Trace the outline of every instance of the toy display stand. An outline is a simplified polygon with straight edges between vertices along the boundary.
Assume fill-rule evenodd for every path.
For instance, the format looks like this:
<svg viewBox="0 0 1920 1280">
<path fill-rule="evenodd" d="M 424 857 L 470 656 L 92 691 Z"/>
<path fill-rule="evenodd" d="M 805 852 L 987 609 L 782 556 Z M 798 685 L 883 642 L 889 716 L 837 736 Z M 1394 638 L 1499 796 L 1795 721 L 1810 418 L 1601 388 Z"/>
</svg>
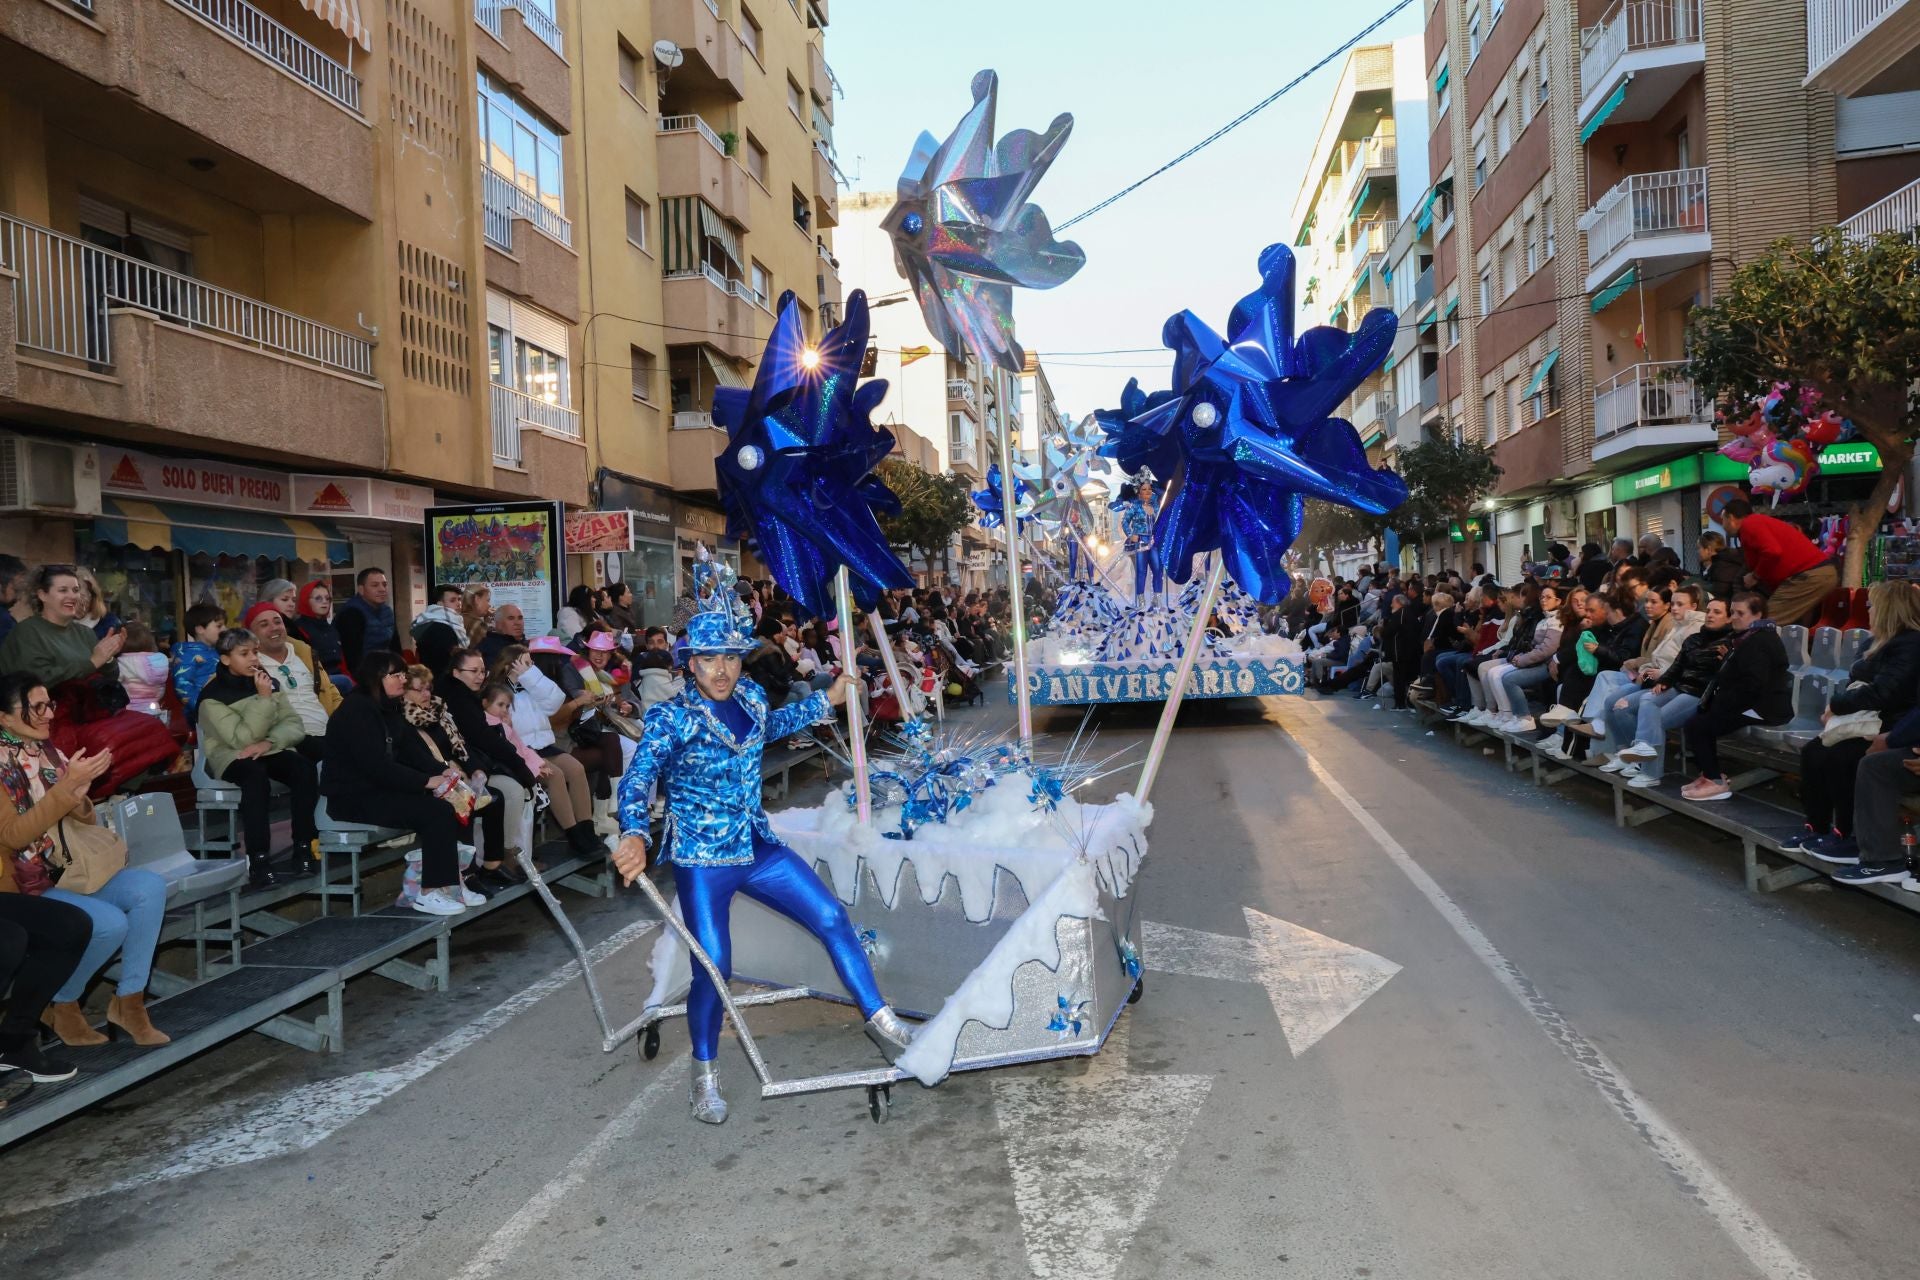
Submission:
<svg viewBox="0 0 1920 1280">
<path fill-rule="evenodd" d="M 653 987 L 641 1016 L 618 1029 L 608 1023 L 586 954 L 557 908 L 554 915 L 577 945 L 608 1053 L 637 1036 L 643 1060 L 658 1054 L 661 1024 L 685 1014 L 692 963 L 702 964 L 721 992 L 725 1012 L 767 1098 L 864 1086 L 874 1121 L 886 1120 L 893 1084 L 910 1078 L 934 1085 L 950 1073 L 1098 1053 L 1120 1013 L 1144 989 L 1134 889 L 1152 810 L 1123 795 L 1109 805 L 1081 805 L 1068 796 L 1051 814 L 1034 809 L 1021 776 L 1006 776 L 948 823 L 917 828 L 911 840 L 886 839 L 888 811 L 876 810 L 874 827 L 857 826 L 838 792 L 822 807 L 772 814 L 774 832 L 812 865 L 849 911 L 881 989 L 899 1013 L 920 1021 L 912 1046 L 898 1063 L 801 1078 L 778 1078 L 771 1071 L 742 1014 L 746 1009 L 800 998 L 851 1003 L 819 941 L 788 920 L 741 895 L 731 905 L 734 992 L 719 980 L 709 958 L 646 876 L 639 880 L 670 926 L 652 952 Z M 537 889 L 553 908 L 552 892 L 528 869 Z"/>
</svg>

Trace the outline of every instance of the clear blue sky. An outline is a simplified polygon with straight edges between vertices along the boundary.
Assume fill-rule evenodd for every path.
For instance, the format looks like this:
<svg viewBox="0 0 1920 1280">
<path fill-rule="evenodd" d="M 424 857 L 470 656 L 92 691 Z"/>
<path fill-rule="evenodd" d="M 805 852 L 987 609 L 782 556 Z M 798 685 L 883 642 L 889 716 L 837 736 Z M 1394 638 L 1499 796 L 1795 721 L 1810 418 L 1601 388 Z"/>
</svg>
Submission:
<svg viewBox="0 0 1920 1280">
<path fill-rule="evenodd" d="M 825 49 L 846 96 L 836 104 L 835 139 L 842 168 L 858 189 L 891 190 L 920 130 L 943 138 L 971 103 L 969 84 L 975 71 L 993 67 L 1001 76 L 996 129 L 1043 129 L 1061 111 L 1074 115 L 1074 133 L 1034 197 L 1056 226 L 1165 162 L 1272 92 L 1350 37 L 1388 6 L 1385 0 L 1346 5 L 1289 0 L 1035 0 L 834 0 Z M 1170 360 L 1157 350 L 1166 317 L 1189 308 L 1219 330 L 1233 302 L 1256 287 L 1255 264 L 1260 248 L 1286 237 L 1284 226 L 1338 72 L 1335 63 L 1208 149 L 1067 233 L 1088 255 L 1082 272 L 1055 291 L 1017 291 L 1015 312 L 1021 344 L 1042 354 L 1061 405 L 1076 417 L 1115 404 L 1129 375 L 1151 387 L 1163 387 Z M 1411 5 L 1372 37 L 1376 43 L 1419 31 L 1420 5 Z M 844 281 L 878 296 L 903 286 L 891 272 L 886 279 Z M 1066 354 L 1142 347 L 1157 351 L 1133 355 Z"/>
</svg>

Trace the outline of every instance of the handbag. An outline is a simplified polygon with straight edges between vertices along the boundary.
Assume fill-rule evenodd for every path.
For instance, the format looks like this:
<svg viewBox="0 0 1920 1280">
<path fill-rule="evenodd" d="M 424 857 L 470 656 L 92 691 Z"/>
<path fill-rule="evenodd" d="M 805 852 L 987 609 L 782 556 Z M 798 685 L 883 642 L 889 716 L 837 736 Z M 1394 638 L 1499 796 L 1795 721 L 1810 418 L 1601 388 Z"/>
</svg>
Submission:
<svg viewBox="0 0 1920 1280">
<path fill-rule="evenodd" d="M 1881 732 L 1881 720 L 1878 712 L 1869 710 L 1833 715 L 1821 731 L 1820 742 L 1829 747 L 1853 738 L 1874 738 Z"/>
<path fill-rule="evenodd" d="M 1594 637 L 1592 631 L 1583 631 L 1576 645 L 1576 661 L 1579 671 L 1585 676 L 1593 676 L 1598 673 L 1599 663 L 1596 652 L 1589 646 L 1588 641 Z"/>
<path fill-rule="evenodd" d="M 106 827 L 70 816 L 60 820 L 53 833 L 53 846 L 46 859 L 59 887 L 73 893 L 90 894 L 96 892 L 128 863 L 128 847 L 120 837 Z"/>
</svg>

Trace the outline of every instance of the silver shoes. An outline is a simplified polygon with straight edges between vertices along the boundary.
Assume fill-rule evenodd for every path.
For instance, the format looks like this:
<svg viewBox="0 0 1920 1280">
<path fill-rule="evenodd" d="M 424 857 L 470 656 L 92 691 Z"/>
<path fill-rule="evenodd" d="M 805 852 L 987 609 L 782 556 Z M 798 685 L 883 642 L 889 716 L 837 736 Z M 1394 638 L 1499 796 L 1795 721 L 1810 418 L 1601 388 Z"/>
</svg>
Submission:
<svg viewBox="0 0 1920 1280">
<path fill-rule="evenodd" d="M 692 1063 L 692 1075 L 690 1087 L 690 1097 L 693 1118 L 704 1123 L 718 1125 L 727 1120 L 728 1106 L 720 1092 L 717 1062 L 694 1059 Z"/>
<path fill-rule="evenodd" d="M 868 1036 L 876 1045 L 889 1063 L 895 1062 L 910 1046 L 913 1034 L 912 1028 L 902 1021 L 891 1007 L 883 1005 L 866 1021 L 865 1029 Z"/>
</svg>

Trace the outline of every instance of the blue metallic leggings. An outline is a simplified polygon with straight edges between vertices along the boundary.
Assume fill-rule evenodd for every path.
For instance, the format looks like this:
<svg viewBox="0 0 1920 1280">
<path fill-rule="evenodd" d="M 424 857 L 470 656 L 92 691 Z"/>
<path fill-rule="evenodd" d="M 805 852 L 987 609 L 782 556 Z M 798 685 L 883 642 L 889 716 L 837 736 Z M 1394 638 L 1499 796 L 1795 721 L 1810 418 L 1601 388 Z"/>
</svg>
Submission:
<svg viewBox="0 0 1920 1280">
<path fill-rule="evenodd" d="M 854 996 L 863 1017 L 870 1017 L 884 1005 L 870 964 L 843 905 L 799 856 L 784 844 L 770 843 L 756 836 L 752 865 L 708 867 L 675 865 L 675 884 L 684 921 L 723 975 L 731 977 L 730 903 L 737 891 L 798 923 L 823 943 L 845 988 Z M 704 968 L 695 962 L 686 1006 L 694 1059 L 710 1062 L 716 1056 L 723 1017 L 721 1000 Z"/>
</svg>

